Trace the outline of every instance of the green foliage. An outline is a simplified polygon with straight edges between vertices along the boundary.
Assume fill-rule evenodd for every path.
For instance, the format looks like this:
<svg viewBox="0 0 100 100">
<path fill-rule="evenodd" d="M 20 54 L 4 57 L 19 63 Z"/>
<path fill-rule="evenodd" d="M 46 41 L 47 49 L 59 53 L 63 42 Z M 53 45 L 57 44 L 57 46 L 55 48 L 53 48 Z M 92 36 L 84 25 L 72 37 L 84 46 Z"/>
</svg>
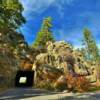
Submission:
<svg viewBox="0 0 100 100">
<path fill-rule="evenodd" d="M 100 91 L 100 86 L 95 86 L 91 88 L 90 87 L 89 92 L 93 92 Z"/>
<path fill-rule="evenodd" d="M 84 33 L 83 33 L 86 47 L 88 54 L 93 57 L 93 61 L 94 59 L 95 61 L 99 59 L 99 52 L 98 47 L 97 47 L 94 39 L 91 32 L 87 29 L 84 29 Z"/>
<path fill-rule="evenodd" d="M 42 26 L 39 32 L 38 32 L 36 40 L 34 44 L 33 43 L 33 47 L 45 47 L 46 46 L 46 42 L 49 41 L 53 41 L 54 43 L 54 40 L 51 29 L 52 25 L 51 22 L 51 20 L 52 22 L 51 17 L 47 17 L 49 18 L 45 18 L 43 21 Z"/>
<path fill-rule="evenodd" d="M 0 0 L 0 31 L 3 31 L 9 28 L 13 29 L 17 29 L 18 27 L 24 23 L 25 23 L 25 20 L 23 16 L 22 15 L 23 8 L 19 1 L 20 0 Z"/>
<path fill-rule="evenodd" d="M 99 65 L 100 63 L 100 59 L 99 50 L 93 37 L 91 32 L 87 29 L 85 29 L 83 34 L 84 36 L 85 43 L 87 51 L 90 57 L 92 56 L 92 60 L 96 62 L 96 67 L 95 65 L 96 69 L 96 74 L 97 80 L 100 80 L 100 69 Z M 91 58 L 90 59 L 91 61 Z"/>
</svg>

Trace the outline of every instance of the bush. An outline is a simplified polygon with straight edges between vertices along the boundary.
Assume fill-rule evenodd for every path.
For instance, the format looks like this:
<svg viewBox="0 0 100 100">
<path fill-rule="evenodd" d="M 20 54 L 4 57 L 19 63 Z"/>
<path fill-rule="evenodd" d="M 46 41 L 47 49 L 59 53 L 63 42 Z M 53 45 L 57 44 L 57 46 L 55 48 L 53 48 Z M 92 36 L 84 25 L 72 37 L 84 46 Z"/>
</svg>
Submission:
<svg viewBox="0 0 100 100">
<path fill-rule="evenodd" d="M 74 77 L 70 74 L 69 74 L 65 77 L 67 77 L 67 86 L 69 90 L 75 90 L 79 92 L 81 92 L 88 91 L 90 87 L 91 86 L 89 82 L 86 78 L 82 76 L 78 76 Z"/>
<path fill-rule="evenodd" d="M 63 75 L 61 75 L 54 84 L 54 88 L 57 90 L 63 90 L 67 89 L 67 84 L 66 77 Z"/>
</svg>

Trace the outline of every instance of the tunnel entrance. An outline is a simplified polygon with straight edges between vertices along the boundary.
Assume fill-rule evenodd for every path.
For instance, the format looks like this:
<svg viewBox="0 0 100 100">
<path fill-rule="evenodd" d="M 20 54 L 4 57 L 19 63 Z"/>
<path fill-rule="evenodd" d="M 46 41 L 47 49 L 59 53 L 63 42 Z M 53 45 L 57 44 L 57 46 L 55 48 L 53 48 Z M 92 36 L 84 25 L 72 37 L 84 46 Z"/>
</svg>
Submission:
<svg viewBox="0 0 100 100">
<path fill-rule="evenodd" d="M 18 87 L 32 87 L 34 84 L 34 71 L 19 71 L 21 70 L 17 71 L 17 73 L 15 79 L 15 86 Z"/>
</svg>

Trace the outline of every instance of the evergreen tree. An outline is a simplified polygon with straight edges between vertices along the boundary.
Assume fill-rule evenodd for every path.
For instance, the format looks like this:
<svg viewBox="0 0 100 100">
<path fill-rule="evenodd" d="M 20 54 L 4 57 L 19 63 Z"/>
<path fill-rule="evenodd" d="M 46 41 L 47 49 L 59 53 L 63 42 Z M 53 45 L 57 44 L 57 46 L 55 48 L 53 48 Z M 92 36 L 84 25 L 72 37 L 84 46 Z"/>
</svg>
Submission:
<svg viewBox="0 0 100 100">
<path fill-rule="evenodd" d="M 20 0 L 0 0 L 0 31 L 2 32 L 3 31 L 7 31 L 9 29 L 14 29 L 14 30 L 18 28 L 19 28 L 19 26 L 23 24 L 24 22 L 25 24 L 25 19 L 22 14 L 23 8 L 20 2 L 18 1 Z"/>
<path fill-rule="evenodd" d="M 54 42 L 54 40 L 51 29 L 52 25 L 51 22 L 51 20 L 52 22 L 51 17 L 47 17 L 49 18 L 45 18 L 43 21 L 42 26 L 39 32 L 38 32 L 36 40 L 34 44 L 32 45 L 35 47 L 41 47 L 42 48 L 46 46 L 47 41 L 51 41 Z"/>
<path fill-rule="evenodd" d="M 85 29 L 84 32 L 84 38 L 86 47 L 89 54 L 90 55 L 92 56 L 93 60 L 95 60 L 95 61 L 99 59 L 99 55 L 98 46 L 97 48 L 96 43 L 93 37 L 91 32 L 87 29 Z"/>
<path fill-rule="evenodd" d="M 95 41 L 93 37 L 91 32 L 87 29 L 84 29 L 84 34 L 83 32 L 84 38 L 84 39 L 87 51 L 88 51 L 88 55 L 90 56 L 90 61 L 92 57 L 92 61 L 93 59 L 96 63 L 97 64 L 96 69 L 97 73 L 97 77 L 100 76 L 99 73 L 100 75 L 100 67 L 99 69 L 100 66 L 98 66 L 100 60 L 99 51 Z"/>
</svg>

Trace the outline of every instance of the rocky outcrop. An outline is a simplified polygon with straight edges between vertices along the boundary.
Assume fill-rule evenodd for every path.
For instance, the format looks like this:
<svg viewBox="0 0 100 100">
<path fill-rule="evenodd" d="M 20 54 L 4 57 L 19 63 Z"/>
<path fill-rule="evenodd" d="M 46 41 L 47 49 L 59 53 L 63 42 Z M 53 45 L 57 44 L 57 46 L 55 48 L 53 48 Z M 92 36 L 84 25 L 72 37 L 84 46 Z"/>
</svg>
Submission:
<svg viewBox="0 0 100 100">
<path fill-rule="evenodd" d="M 19 32 L 12 31 L 14 30 L 9 30 L 8 33 L 2 33 L 4 32 L 0 33 L 0 75 L 1 79 L 4 78 L 2 79 L 4 80 L 0 80 L 1 81 L 2 81 L 2 84 L 6 83 L 10 85 L 11 85 L 13 81 L 14 84 L 14 80 L 16 73 L 17 70 L 21 69 L 21 64 L 23 59 L 25 59 L 29 57 L 30 58 L 28 59 L 33 61 L 34 50 L 32 50 L 29 48 L 27 43 L 26 43 L 23 35 L 18 33 Z M 32 54 L 32 57 L 29 56 Z M 29 64 L 25 65 L 25 66 L 29 66 L 27 65 Z M 7 86 L 6 84 L 5 86 Z"/>
<path fill-rule="evenodd" d="M 36 56 L 36 62 L 38 66 L 38 67 L 42 65 L 45 65 L 46 64 L 52 67 L 54 67 L 58 69 L 62 69 L 64 72 L 68 72 L 66 71 L 70 69 L 68 69 L 68 65 L 69 63 L 72 67 L 73 66 L 77 73 L 82 74 L 89 74 L 87 62 L 85 61 L 83 56 L 80 51 L 74 50 L 72 49 L 71 45 L 63 41 L 58 41 L 60 42 L 53 42 L 55 43 L 49 42 L 47 44 L 47 52 L 45 53 L 40 53 L 40 54 Z"/>
<path fill-rule="evenodd" d="M 11 49 L 5 48 L 0 48 L 0 77 L 1 75 L 0 84 L 1 89 L 2 88 L 6 86 L 6 87 L 9 86 L 7 87 L 14 86 L 14 80 L 16 72 L 17 68 L 18 70 L 18 65 L 17 61 L 18 61 L 15 57 L 10 50 Z"/>
<path fill-rule="evenodd" d="M 62 78 L 61 76 L 65 77 L 65 75 L 70 73 L 71 74 L 75 77 L 76 76 L 80 77 L 83 76 L 93 75 L 93 71 L 90 63 L 87 63 L 89 62 L 85 60 L 83 54 L 78 50 L 74 50 L 72 46 L 70 44 L 63 41 L 58 41 L 53 43 L 52 42 L 48 42 L 46 46 L 47 50 L 47 52 L 38 54 L 36 57 L 35 64 L 35 68 L 31 68 L 38 74 L 36 76 L 38 81 L 37 82 L 44 80 L 49 80 L 49 82 L 56 82 L 52 85 L 55 87 L 56 87 L 58 83 L 59 84 L 61 83 L 65 84 L 64 82 L 67 81 L 65 78 L 63 78 L 63 82 L 59 80 L 62 80 L 61 78 Z"/>
</svg>

